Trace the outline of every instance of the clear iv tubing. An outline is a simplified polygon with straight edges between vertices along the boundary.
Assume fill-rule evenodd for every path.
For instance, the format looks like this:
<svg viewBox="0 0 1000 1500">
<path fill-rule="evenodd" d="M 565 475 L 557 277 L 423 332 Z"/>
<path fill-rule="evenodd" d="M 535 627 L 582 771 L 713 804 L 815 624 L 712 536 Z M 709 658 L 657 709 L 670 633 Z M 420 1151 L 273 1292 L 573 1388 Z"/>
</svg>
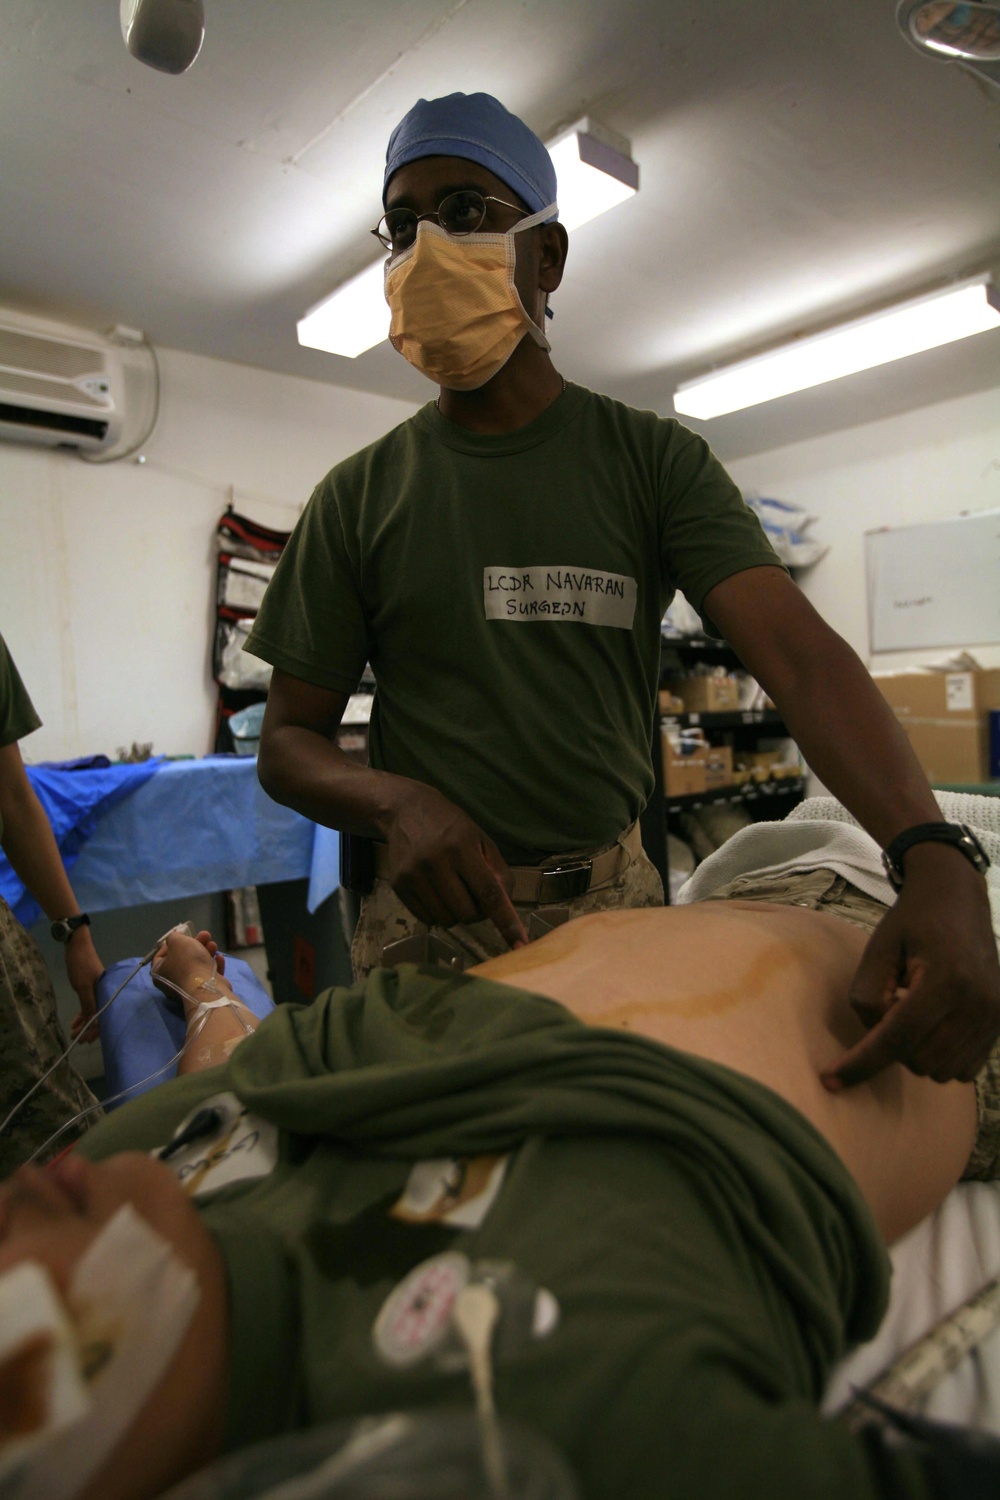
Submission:
<svg viewBox="0 0 1000 1500">
<path fill-rule="evenodd" d="M 0 1125 L 0 1135 L 3 1134 L 26 1103 L 59 1066 L 64 1062 L 92 1025 L 109 1007 L 127 985 L 145 965 L 152 962 L 160 948 L 169 936 L 174 932 L 185 931 L 192 936 L 190 923 L 182 923 L 168 930 L 136 965 L 112 996 L 97 1010 L 91 1021 L 69 1045 L 61 1055 L 35 1082 L 27 1092 L 14 1106 Z"/>
<path fill-rule="evenodd" d="M 151 1082 L 177 1064 L 198 1037 L 210 1018 L 210 1010 L 206 1009 L 199 1017 L 196 1029 L 186 1038 L 183 1046 L 170 1060 L 144 1079 L 130 1085 L 109 1098 L 86 1107 L 69 1120 L 65 1122 L 26 1160 L 25 1165 L 33 1162 L 43 1153 L 66 1131 L 97 1109 L 119 1102 L 127 1095 Z M 164 976 L 157 975 L 158 981 L 192 1003 L 197 1004 L 189 994 Z M 238 1013 L 238 1002 L 228 1002 L 237 1013 L 237 1019 L 249 1036 L 253 1031 Z"/>
<path fill-rule="evenodd" d="M 175 1065 L 194 1042 L 209 1019 L 208 1014 L 204 1014 L 201 1018 L 197 1027 L 190 1036 L 186 1036 L 184 1044 L 181 1048 L 170 1060 L 144 1079 L 132 1084 L 104 1101 L 98 1101 L 86 1107 L 64 1123 L 26 1159 L 25 1165 L 32 1163 L 41 1155 L 65 1132 L 96 1110 L 104 1108 L 121 1100 L 127 1095 L 155 1079 Z M 172 989 L 179 989 L 169 981 L 164 980 Z"/>
</svg>

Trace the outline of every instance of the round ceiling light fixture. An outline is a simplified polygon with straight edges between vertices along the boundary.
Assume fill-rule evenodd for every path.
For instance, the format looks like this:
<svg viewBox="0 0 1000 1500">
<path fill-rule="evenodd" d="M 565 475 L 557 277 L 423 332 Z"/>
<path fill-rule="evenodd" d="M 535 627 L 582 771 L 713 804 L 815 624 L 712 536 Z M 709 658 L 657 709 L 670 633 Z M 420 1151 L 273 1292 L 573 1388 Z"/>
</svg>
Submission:
<svg viewBox="0 0 1000 1500">
<path fill-rule="evenodd" d="M 120 0 L 120 26 L 127 49 L 138 60 L 158 71 L 178 76 L 189 69 L 199 54 L 204 38 L 204 0 Z"/>
<path fill-rule="evenodd" d="M 907 40 L 919 50 L 943 60 L 957 62 L 1000 88 L 1000 3 L 987 3 L 983 0 L 964 0 L 963 4 L 951 0 L 900 0 L 897 9 L 897 21 Z"/>
</svg>

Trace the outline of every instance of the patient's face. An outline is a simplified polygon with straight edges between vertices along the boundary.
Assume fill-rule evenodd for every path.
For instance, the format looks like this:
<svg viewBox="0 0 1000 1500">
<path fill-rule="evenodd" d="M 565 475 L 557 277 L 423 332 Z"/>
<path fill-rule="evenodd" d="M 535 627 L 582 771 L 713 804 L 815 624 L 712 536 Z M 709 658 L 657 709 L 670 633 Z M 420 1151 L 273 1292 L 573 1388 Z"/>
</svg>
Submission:
<svg viewBox="0 0 1000 1500">
<path fill-rule="evenodd" d="M 75 1153 L 47 1169 L 23 1166 L 0 1186 L 0 1274 L 22 1261 L 34 1259 L 49 1270 L 61 1291 L 67 1291 L 76 1264 L 106 1224 L 121 1207 L 129 1203 L 190 1265 L 199 1266 L 208 1236 L 197 1213 L 167 1167 L 141 1153 L 128 1152 L 94 1165 Z"/>
</svg>

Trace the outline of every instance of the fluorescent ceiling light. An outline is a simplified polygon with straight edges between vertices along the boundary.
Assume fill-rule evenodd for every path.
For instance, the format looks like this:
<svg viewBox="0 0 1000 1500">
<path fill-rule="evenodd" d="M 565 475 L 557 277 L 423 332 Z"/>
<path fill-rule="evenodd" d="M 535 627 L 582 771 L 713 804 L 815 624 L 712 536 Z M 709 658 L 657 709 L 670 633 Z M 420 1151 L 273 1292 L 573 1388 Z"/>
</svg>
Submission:
<svg viewBox="0 0 1000 1500">
<path fill-rule="evenodd" d="M 385 256 L 342 285 L 329 296 L 312 308 L 297 324 L 298 342 L 305 346 L 353 358 L 388 338 L 390 315 L 383 288 Z"/>
<path fill-rule="evenodd" d="M 548 144 L 547 148 L 556 169 L 558 188 L 559 219 L 568 231 L 574 230 L 631 197 L 638 191 L 639 168 L 630 156 L 630 144 L 594 121 L 583 119 Z"/>
<path fill-rule="evenodd" d="M 680 385 L 674 395 L 674 407 L 678 414 L 707 419 L 745 408 L 1000 326 L 1000 293 L 983 276 L 975 280 L 855 321 L 732 365 Z"/>
</svg>

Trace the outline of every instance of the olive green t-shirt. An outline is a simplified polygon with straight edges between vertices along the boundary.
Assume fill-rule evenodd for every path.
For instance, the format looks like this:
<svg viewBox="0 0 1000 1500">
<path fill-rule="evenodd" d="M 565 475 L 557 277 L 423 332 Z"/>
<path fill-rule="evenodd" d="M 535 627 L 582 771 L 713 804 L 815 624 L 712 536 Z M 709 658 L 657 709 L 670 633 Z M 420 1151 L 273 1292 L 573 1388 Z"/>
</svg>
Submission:
<svg viewBox="0 0 1000 1500">
<path fill-rule="evenodd" d="M 368 660 L 378 683 L 370 734 L 371 765 L 435 786 L 468 813 L 507 853 L 556 853 L 610 842 L 639 815 L 652 790 L 651 740 L 660 660 L 660 619 L 678 587 L 698 610 L 714 585 L 748 567 L 779 564 L 757 520 L 703 440 L 676 423 L 571 385 L 540 417 L 517 432 L 498 436 L 471 433 L 441 416 L 433 404 L 337 467 L 318 485 L 283 554 L 246 648 L 300 679 L 340 692 L 352 693 Z"/>
<path fill-rule="evenodd" d="M 188 1115 L 222 1092 L 232 1091 L 251 1114 L 238 1150 L 215 1138 L 197 1150 L 245 1175 L 215 1188 L 196 1162 L 172 1168 L 190 1188 L 225 1261 L 230 1303 L 231 1373 L 227 1448 L 316 1424 L 380 1413 L 473 1405 L 467 1373 L 419 1348 L 419 1328 L 434 1326 L 435 1294 L 427 1282 L 426 1321 L 402 1310 L 414 1359 L 397 1357 L 376 1331 L 389 1297 L 429 1258 L 458 1254 L 495 1277 L 508 1266 L 551 1295 L 559 1315 L 544 1335 L 519 1334 L 508 1302 L 491 1347 L 497 1410 L 545 1435 L 571 1462 L 584 1500 L 765 1500 L 787 1496 L 802 1500 L 927 1500 L 914 1459 L 879 1455 L 815 1409 L 833 1361 L 877 1328 L 887 1297 L 889 1261 L 859 1190 L 830 1146 L 795 1109 L 763 1086 L 726 1068 L 628 1033 L 585 1027 L 554 1001 L 470 975 L 403 965 L 303 1006 L 281 1006 L 224 1066 L 156 1088 L 100 1123 L 76 1149 L 92 1159 L 164 1146 Z M 427 1207 L 400 1212 L 414 1163 L 474 1171 L 484 1156 L 507 1155 L 495 1197 L 460 1222 Z M 276 1155 L 253 1166 L 265 1121 L 277 1129 Z"/>
<path fill-rule="evenodd" d="M 40 727 L 41 721 L 34 708 L 3 638 L 0 635 L 0 748 L 18 741 Z M 3 832 L 2 816 L 0 818 L 0 838 Z"/>
</svg>

